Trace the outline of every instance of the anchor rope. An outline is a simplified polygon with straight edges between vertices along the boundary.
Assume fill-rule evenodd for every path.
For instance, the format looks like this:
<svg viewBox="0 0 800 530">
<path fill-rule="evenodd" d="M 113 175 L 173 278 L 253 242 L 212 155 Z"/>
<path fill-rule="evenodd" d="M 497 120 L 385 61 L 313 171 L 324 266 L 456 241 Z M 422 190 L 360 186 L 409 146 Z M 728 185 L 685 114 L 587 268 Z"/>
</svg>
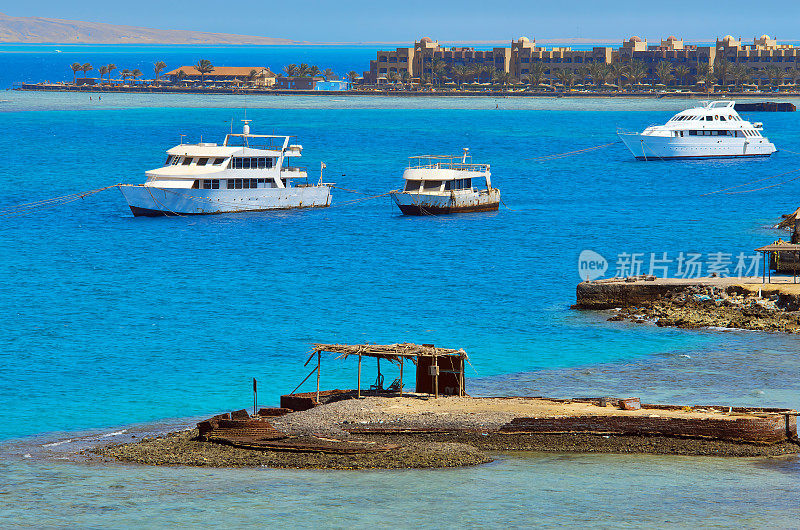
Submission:
<svg viewBox="0 0 800 530">
<path fill-rule="evenodd" d="M 622 143 L 620 139 L 618 141 L 577 150 L 538 157 L 529 158 L 525 158 L 524 160 L 531 161 L 543 161 L 552 160 L 585 153 L 590 151 L 597 150 L 609 147 L 617 144 Z"/>
<path fill-rule="evenodd" d="M 71 203 L 97 193 L 120 186 L 115 184 L 96 189 L 57 197 L 24 203 L 8 208 L 0 210 L 0 217 L 12 217 L 22 215 L 36 211 L 54 207 Z"/>
</svg>

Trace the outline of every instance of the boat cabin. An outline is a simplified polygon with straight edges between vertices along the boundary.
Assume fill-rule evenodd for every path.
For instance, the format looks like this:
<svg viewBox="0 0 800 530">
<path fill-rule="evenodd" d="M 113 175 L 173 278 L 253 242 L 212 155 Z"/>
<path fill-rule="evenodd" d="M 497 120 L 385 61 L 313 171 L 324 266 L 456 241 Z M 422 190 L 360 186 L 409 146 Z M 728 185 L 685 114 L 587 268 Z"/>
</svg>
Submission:
<svg viewBox="0 0 800 530">
<path fill-rule="evenodd" d="M 405 182 L 403 192 L 410 193 L 437 194 L 448 194 L 464 191 L 475 191 L 474 186 L 483 184 L 486 189 L 491 189 L 491 176 L 489 164 L 473 164 L 466 148 L 462 156 L 442 156 L 426 155 L 409 157 L 409 166 L 405 171 L 403 177 Z"/>
</svg>

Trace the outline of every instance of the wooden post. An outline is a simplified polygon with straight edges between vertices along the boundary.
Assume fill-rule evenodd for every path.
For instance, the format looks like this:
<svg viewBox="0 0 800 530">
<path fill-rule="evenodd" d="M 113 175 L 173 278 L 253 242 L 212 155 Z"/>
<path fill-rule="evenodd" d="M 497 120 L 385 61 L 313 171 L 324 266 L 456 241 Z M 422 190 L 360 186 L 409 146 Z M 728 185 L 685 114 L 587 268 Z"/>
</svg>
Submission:
<svg viewBox="0 0 800 530">
<path fill-rule="evenodd" d="M 400 357 L 401 362 L 400 367 L 400 397 L 402 397 L 403 393 L 403 364 L 404 358 Z"/>
<path fill-rule="evenodd" d="M 361 367 L 362 357 L 361 353 L 359 353 L 358 360 L 358 384 L 357 397 L 360 398 L 361 396 Z"/>
<path fill-rule="evenodd" d="M 463 397 L 464 377 L 464 359 L 460 357 L 459 385 L 459 397 Z"/>
<path fill-rule="evenodd" d="M 438 358 L 435 354 L 434 357 L 434 367 L 436 367 L 434 378 L 434 382 L 435 398 L 439 398 L 439 386 L 438 363 Z"/>
<path fill-rule="evenodd" d="M 318 360 L 317 371 L 317 384 L 316 399 L 317 403 L 319 403 L 320 395 L 320 377 L 321 357 L 321 353 L 319 350 L 317 353 Z"/>
</svg>

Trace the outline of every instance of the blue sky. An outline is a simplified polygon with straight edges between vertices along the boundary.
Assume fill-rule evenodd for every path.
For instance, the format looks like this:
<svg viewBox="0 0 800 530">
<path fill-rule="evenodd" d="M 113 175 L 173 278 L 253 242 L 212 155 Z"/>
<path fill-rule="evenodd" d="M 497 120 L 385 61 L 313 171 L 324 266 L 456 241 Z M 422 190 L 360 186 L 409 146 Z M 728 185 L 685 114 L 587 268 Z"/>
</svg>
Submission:
<svg viewBox="0 0 800 530">
<path fill-rule="evenodd" d="M 729 34 L 749 40 L 766 32 L 783 40 L 800 40 L 800 2 L 790 0 L 781 2 L 728 0 L 723 2 L 673 0 L 666 2 L 610 2 L 575 0 L 568 2 L 495 2 L 484 0 L 411 0 L 395 2 L 376 0 L 342 0 L 336 1 L 298 0 L 270 2 L 222 2 L 218 0 L 139 0 L 124 3 L 113 0 L 28 0 L 24 2 L 0 0 L 0 12 L 14 16 L 36 16 L 134 25 L 167 29 L 180 29 L 281 37 L 319 42 L 408 41 L 424 35 L 443 41 L 474 41 L 507 40 L 522 35 L 542 39 L 579 38 L 617 40 L 635 34 L 651 39 L 672 34 L 691 40 L 706 39 Z"/>
</svg>

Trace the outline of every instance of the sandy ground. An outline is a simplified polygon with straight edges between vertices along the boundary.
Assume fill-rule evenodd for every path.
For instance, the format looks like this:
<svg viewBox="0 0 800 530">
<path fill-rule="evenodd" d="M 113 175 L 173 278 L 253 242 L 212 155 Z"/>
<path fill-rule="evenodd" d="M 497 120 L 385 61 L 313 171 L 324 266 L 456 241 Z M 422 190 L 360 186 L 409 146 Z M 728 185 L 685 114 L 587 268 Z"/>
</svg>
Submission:
<svg viewBox="0 0 800 530">
<path fill-rule="evenodd" d="M 349 436 L 341 427 L 364 425 L 398 427 L 480 429 L 495 430 L 515 418 L 528 417 L 579 416 L 585 415 L 663 417 L 693 419 L 734 419 L 754 417 L 750 414 L 719 412 L 707 409 L 677 410 L 642 409 L 633 411 L 625 411 L 615 407 L 600 407 L 589 403 L 563 402 L 534 398 L 495 398 L 441 397 L 437 399 L 410 394 L 403 397 L 368 397 L 341 401 L 274 419 L 272 423 L 279 430 L 295 434 L 307 434 L 314 433 L 341 436 Z"/>
</svg>

